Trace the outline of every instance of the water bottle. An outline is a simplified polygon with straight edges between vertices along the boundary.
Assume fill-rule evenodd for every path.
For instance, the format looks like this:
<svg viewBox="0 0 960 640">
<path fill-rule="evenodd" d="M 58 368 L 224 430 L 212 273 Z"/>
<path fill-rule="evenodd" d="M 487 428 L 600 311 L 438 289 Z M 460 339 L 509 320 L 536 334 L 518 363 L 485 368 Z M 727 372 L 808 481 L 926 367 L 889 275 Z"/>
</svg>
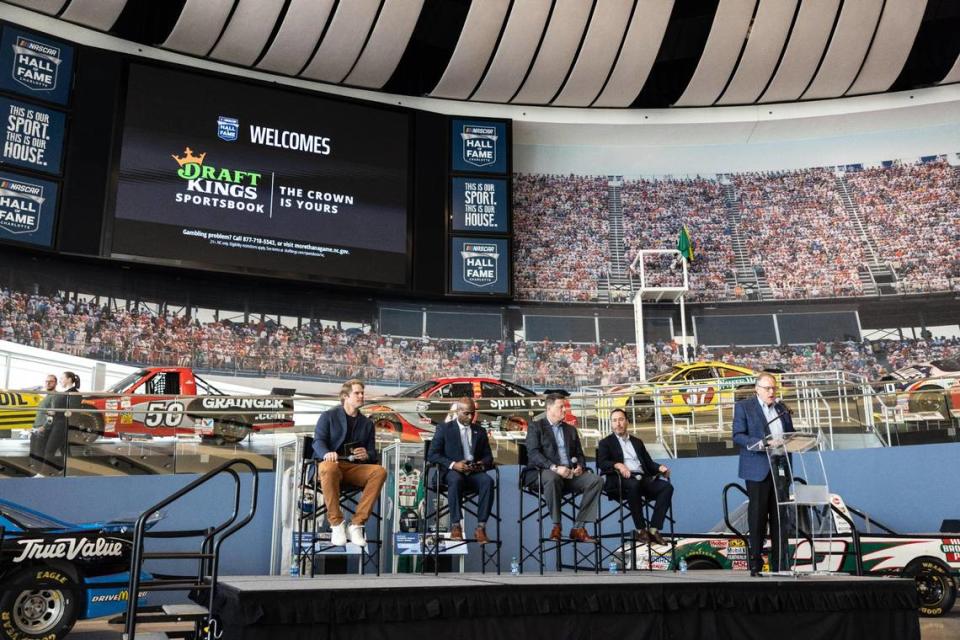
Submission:
<svg viewBox="0 0 960 640">
<path fill-rule="evenodd" d="M 684 556 L 680 560 L 679 565 L 679 569 L 681 573 L 686 573 L 688 568 L 687 562 Z"/>
<path fill-rule="evenodd" d="M 516 556 L 511 557 L 510 568 L 512 576 L 520 576 L 520 566 Z"/>
<path fill-rule="evenodd" d="M 293 555 L 290 567 L 290 577 L 299 577 L 300 573 L 300 569 L 298 559 L 295 555 L 294 557 Z"/>
<path fill-rule="evenodd" d="M 609 562 L 608 567 L 609 574 L 614 575 L 618 574 L 618 569 L 617 564 L 615 560 L 611 559 Z"/>
</svg>

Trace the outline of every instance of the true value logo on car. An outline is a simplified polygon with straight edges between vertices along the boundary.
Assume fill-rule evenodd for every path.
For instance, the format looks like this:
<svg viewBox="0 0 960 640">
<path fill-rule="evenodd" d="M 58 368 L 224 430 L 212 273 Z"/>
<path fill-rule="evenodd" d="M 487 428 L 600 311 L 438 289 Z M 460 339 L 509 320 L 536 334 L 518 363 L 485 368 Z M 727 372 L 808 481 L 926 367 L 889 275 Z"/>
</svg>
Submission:
<svg viewBox="0 0 960 640">
<path fill-rule="evenodd" d="M 66 559 L 72 561 L 79 557 L 88 558 L 119 556 L 123 554 L 123 541 L 109 538 L 96 538 L 95 540 L 82 538 L 57 538 L 53 540 L 35 539 L 26 539 L 18 540 L 16 544 L 23 545 L 20 554 L 13 559 L 14 563 L 35 559 Z"/>
</svg>

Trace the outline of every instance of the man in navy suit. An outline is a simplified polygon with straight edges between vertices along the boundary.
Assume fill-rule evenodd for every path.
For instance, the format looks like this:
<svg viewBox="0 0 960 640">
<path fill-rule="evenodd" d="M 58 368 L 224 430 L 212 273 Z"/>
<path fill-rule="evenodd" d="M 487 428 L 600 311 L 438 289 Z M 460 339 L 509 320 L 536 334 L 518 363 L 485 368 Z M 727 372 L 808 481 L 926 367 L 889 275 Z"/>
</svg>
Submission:
<svg viewBox="0 0 960 640">
<path fill-rule="evenodd" d="M 440 465 L 443 481 L 447 484 L 451 518 L 451 540 L 463 540 L 461 497 L 465 490 L 475 491 L 478 496 L 477 526 L 474 537 L 478 543 L 485 544 L 489 541 L 485 527 L 490 514 L 494 497 L 493 480 L 485 471 L 493 467 L 493 458 L 486 431 L 474 421 L 476 406 L 472 398 L 463 398 L 457 401 L 456 418 L 438 426 L 428 452 L 428 462 Z"/>
<path fill-rule="evenodd" d="M 771 530 L 771 546 L 770 563 L 772 571 L 779 571 L 786 562 L 780 555 L 786 550 L 785 527 L 781 527 L 781 514 L 777 507 L 777 494 L 787 495 L 790 480 L 788 466 L 783 456 L 774 456 L 772 460 L 776 471 L 771 474 L 771 464 L 765 449 L 752 450 L 748 448 L 761 442 L 767 436 L 772 436 L 776 439 L 795 430 L 787 407 L 777 399 L 777 381 L 771 373 L 760 373 L 755 384 L 756 396 L 736 402 L 733 423 L 733 441 L 740 447 L 739 466 L 739 477 L 746 481 L 749 504 L 748 511 L 749 533 L 750 571 L 752 576 L 759 576 L 763 563 L 761 554 L 768 523 Z"/>
<path fill-rule="evenodd" d="M 364 526 L 386 480 L 386 470 L 377 463 L 377 453 L 375 447 L 375 432 L 373 423 L 359 411 L 364 401 L 364 383 L 358 379 L 351 379 L 344 383 L 339 394 L 341 405 L 330 409 L 319 416 L 313 441 L 314 459 L 321 460 L 319 467 L 321 488 L 331 527 L 331 544 L 342 547 L 346 544 L 348 530 L 350 542 L 358 546 L 365 547 Z M 362 489 L 362 494 L 347 532 L 339 500 L 341 483 Z"/>
<path fill-rule="evenodd" d="M 606 475 L 605 491 L 608 495 L 626 499 L 635 525 L 637 540 L 645 543 L 651 541 L 661 545 L 666 544 L 661 532 L 673 495 L 673 485 L 659 477 L 669 478 L 670 470 L 666 465 L 655 463 L 641 440 L 627 433 L 628 421 L 626 413 L 623 409 L 618 408 L 611 411 L 610 422 L 613 433 L 599 441 L 597 449 L 597 464 L 600 472 Z M 649 525 L 645 522 L 642 506 L 644 496 L 654 501 L 654 508 Z"/>
</svg>

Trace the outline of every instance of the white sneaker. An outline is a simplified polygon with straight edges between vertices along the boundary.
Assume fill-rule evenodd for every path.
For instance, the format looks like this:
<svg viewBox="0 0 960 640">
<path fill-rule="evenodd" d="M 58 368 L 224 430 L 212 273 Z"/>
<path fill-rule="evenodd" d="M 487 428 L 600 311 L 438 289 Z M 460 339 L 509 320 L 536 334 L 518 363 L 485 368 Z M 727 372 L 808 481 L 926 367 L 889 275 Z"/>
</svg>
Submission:
<svg viewBox="0 0 960 640">
<path fill-rule="evenodd" d="M 331 544 L 334 546 L 345 546 L 347 542 L 346 531 L 346 524 L 342 521 L 340 524 L 331 526 Z"/>
<path fill-rule="evenodd" d="M 364 526 L 351 524 L 348 528 L 350 542 L 358 547 L 365 548 L 367 544 L 364 533 Z"/>
</svg>

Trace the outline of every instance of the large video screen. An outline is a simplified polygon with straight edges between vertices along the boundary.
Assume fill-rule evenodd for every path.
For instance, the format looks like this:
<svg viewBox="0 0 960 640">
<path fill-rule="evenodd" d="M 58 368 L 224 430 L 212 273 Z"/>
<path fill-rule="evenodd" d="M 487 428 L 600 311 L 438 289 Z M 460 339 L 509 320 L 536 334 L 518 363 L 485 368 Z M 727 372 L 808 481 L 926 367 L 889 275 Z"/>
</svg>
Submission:
<svg viewBox="0 0 960 640">
<path fill-rule="evenodd" d="M 111 249 L 114 256 L 147 258 L 183 265 L 300 276 L 316 279 L 391 286 L 408 285 L 408 176 L 409 116 L 402 112 L 317 97 L 223 79 L 133 64 L 130 68 Z"/>
</svg>

